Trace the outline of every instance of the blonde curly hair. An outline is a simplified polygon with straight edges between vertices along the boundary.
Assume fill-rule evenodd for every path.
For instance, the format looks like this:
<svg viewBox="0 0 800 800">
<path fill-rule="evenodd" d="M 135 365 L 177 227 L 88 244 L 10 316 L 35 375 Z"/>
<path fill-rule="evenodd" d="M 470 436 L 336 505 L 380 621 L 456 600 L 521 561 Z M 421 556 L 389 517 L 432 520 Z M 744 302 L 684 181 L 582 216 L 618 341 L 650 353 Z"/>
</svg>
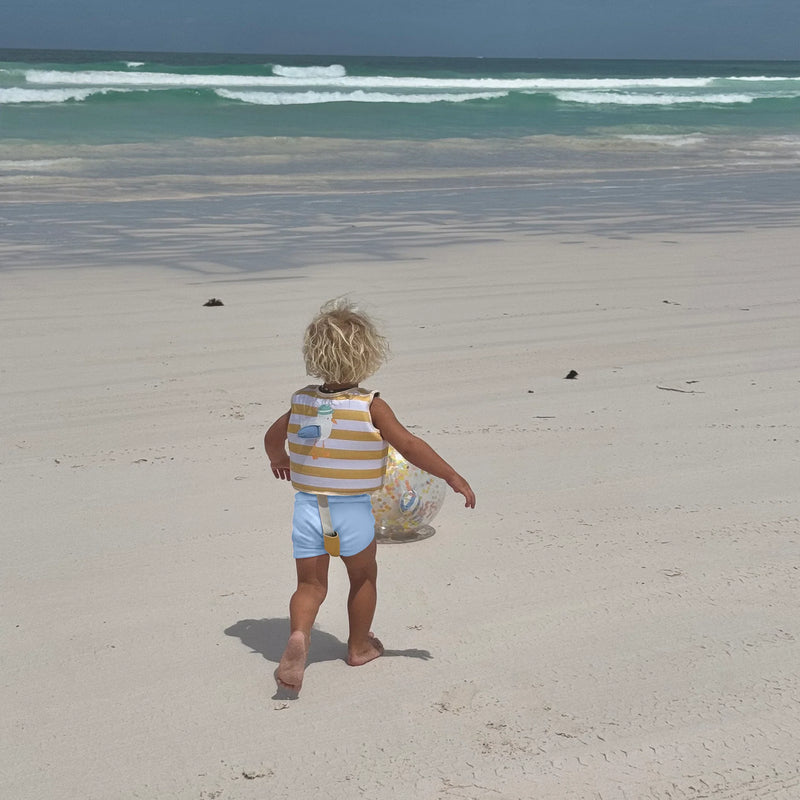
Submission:
<svg viewBox="0 0 800 800">
<path fill-rule="evenodd" d="M 303 353 L 307 374 L 320 379 L 327 383 L 342 384 L 358 384 L 376 372 L 389 355 L 388 341 L 380 335 L 373 321 L 345 296 L 326 302 L 306 329 L 303 344 Z"/>
</svg>

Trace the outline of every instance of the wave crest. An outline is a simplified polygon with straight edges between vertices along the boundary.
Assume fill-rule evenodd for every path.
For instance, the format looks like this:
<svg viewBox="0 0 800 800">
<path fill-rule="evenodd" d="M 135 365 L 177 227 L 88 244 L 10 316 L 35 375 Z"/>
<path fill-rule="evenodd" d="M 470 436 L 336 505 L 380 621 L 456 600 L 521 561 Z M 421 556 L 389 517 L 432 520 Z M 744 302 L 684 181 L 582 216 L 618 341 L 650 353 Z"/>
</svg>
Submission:
<svg viewBox="0 0 800 800">
<path fill-rule="evenodd" d="M 615 105 L 638 106 L 650 105 L 663 106 L 693 104 L 750 104 L 756 99 L 753 95 L 737 94 L 696 95 L 646 94 L 631 94 L 604 92 L 587 92 L 573 91 L 571 92 L 554 92 L 554 97 L 563 102 L 594 105 Z"/>
<path fill-rule="evenodd" d="M 258 105 L 294 105 L 345 102 L 376 103 L 409 103 L 422 104 L 440 102 L 463 102 L 473 100 L 488 100 L 506 96 L 507 92 L 461 93 L 455 94 L 396 94 L 381 92 L 367 92 L 360 90 L 349 92 L 280 92 L 236 91 L 218 89 L 214 91 L 220 97 Z"/>
<path fill-rule="evenodd" d="M 272 73 L 277 76 L 295 78 L 332 78 L 343 77 L 347 74 L 344 66 L 338 64 L 334 64 L 327 66 L 315 66 L 307 67 L 285 66 L 276 64 L 272 66 Z"/>
<path fill-rule="evenodd" d="M 82 101 L 94 94 L 106 92 L 108 90 L 83 88 L 65 89 L 39 89 L 5 88 L 0 90 L 0 105 L 7 104 L 36 103 L 60 103 L 70 101 Z"/>
<path fill-rule="evenodd" d="M 59 85 L 109 85 L 174 86 L 222 88 L 255 87 L 336 87 L 342 89 L 394 89 L 444 91 L 512 91 L 603 90 L 654 88 L 687 89 L 707 87 L 714 79 L 710 78 L 660 78 L 614 79 L 594 78 L 585 79 L 563 78 L 448 78 L 381 76 L 311 75 L 306 72 L 298 76 L 280 75 L 254 75 L 189 74 L 164 72 L 96 70 L 68 71 L 31 69 L 25 73 L 28 83 Z"/>
</svg>

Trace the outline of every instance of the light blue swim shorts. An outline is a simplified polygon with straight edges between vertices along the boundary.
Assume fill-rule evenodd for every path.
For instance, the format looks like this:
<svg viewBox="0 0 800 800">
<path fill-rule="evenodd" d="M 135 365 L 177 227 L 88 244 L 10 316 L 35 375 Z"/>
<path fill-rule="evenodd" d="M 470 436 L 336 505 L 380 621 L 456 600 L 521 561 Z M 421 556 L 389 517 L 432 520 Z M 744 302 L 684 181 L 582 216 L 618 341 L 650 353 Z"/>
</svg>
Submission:
<svg viewBox="0 0 800 800">
<path fill-rule="evenodd" d="M 334 528 L 338 533 L 340 541 L 340 555 L 346 556 L 356 555 L 367 547 L 374 538 L 374 517 L 369 493 L 357 495 L 328 496 L 329 507 Z M 294 558 L 306 558 L 325 554 L 322 527 L 316 495 L 304 492 L 297 492 L 295 498 L 292 537 Z"/>
</svg>

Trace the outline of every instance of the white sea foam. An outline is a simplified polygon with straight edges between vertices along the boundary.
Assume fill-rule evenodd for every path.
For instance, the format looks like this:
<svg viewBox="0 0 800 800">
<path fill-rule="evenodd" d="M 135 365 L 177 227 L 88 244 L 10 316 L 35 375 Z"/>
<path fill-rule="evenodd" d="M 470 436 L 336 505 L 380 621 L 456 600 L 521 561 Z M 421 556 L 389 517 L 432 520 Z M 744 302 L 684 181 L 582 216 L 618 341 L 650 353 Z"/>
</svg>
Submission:
<svg viewBox="0 0 800 800">
<path fill-rule="evenodd" d="M 574 91 L 570 92 L 553 92 L 557 99 L 566 102 L 595 105 L 608 104 L 633 106 L 654 105 L 666 106 L 689 104 L 750 104 L 757 98 L 752 95 L 738 94 L 690 95 L 656 94 L 634 93 L 584 92 Z"/>
<path fill-rule="evenodd" d="M 337 64 L 326 66 L 298 67 L 294 66 L 285 66 L 277 64 L 272 67 L 273 75 L 294 78 L 323 78 L 342 77 L 346 75 L 346 71 L 344 66 Z"/>
<path fill-rule="evenodd" d="M 462 102 L 479 99 L 492 99 L 506 96 L 507 92 L 462 93 L 454 94 L 394 94 L 382 92 L 367 92 L 360 90 L 349 92 L 318 92 L 314 91 L 296 92 L 233 91 L 224 89 L 218 89 L 214 92 L 221 97 L 259 105 L 279 105 L 316 104 L 342 102 L 381 103 L 411 103 Z"/>
<path fill-rule="evenodd" d="M 724 79 L 730 81 L 757 82 L 800 82 L 800 77 L 778 76 L 731 76 Z"/>
<path fill-rule="evenodd" d="M 296 67 L 272 66 L 276 74 L 252 75 L 188 74 L 139 70 L 84 70 L 78 71 L 31 69 L 24 72 L 28 85 L 54 88 L 64 86 L 75 87 L 72 91 L 95 87 L 106 90 L 213 89 L 218 95 L 248 103 L 266 105 L 311 104 L 340 102 L 413 103 L 454 102 L 501 97 L 510 92 L 551 95 L 562 102 L 587 105 L 646 106 L 668 107 L 695 104 L 714 106 L 752 103 L 761 98 L 796 97 L 800 89 L 772 83 L 759 85 L 755 76 L 745 84 L 732 84 L 730 79 L 706 77 L 669 78 L 462 78 L 376 76 L 349 76 L 339 64 L 318 67 Z M 58 102 L 58 96 L 31 96 L 5 102 Z M 61 99 L 84 99 L 74 93 Z"/>
<path fill-rule="evenodd" d="M 57 103 L 72 100 L 82 101 L 93 94 L 104 92 L 106 90 L 89 88 L 55 89 L 0 88 L 0 104 L 41 103 Z"/>
<path fill-rule="evenodd" d="M 664 134 L 660 135 L 652 134 L 622 134 L 617 137 L 626 140 L 656 144 L 661 144 L 673 147 L 681 147 L 701 144 L 707 141 L 708 138 L 698 133 L 684 135 L 672 134 Z"/>
<path fill-rule="evenodd" d="M 27 82 L 35 84 L 64 85 L 148 86 L 233 88 L 244 87 L 319 87 L 349 89 L 392 89 L 492 91 L 632 89 L 645 88 L 703 88 L 712 82 L 714 78 L 581 79 L 521 78 L 439 78 L 380 76 L 352 76 L 328 77 L 314 76 L 290 77 L 277 75 L 265 76 L 185 74 L 141 71 L 135 73 L 119 71 L 79 71 L 71 72 L 33 69 L 26 72 Z"/>
<path fill-rule="evenodd" d="M 79 163 L 79 159 L 67 158 L 62 158 L 58 159 L 22 160 L 0 160 L 0 170 L 11 171 L 36 171 L 45 170 L 53 168 L 64 168 Z"/>
<path fill-rule="evenodd" d="M 126 64 L 127 68 L 137 68 L 143 66 L 144 66 L 145 62 L 131 61 L 126 62 Z"/>
</svg>

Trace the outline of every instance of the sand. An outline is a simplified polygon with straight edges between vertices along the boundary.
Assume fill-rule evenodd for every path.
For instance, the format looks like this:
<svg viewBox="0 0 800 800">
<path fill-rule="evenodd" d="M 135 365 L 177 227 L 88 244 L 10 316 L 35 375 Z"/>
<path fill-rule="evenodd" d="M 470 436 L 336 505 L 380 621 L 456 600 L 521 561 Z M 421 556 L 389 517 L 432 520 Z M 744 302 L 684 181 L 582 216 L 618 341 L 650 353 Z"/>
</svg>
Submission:
<svg viewBox="0 0 800 800">
<path fill-rule="evenodd" d="M 754 204 L 752 221 L 673 218 L 608 209 L 543 225 L 533 212 L 502 223 L 440 215 L 361 214 L 347 229 L 324 215 L 282 234 L 298 261 L 261 272 L 236 268 L 236 259 L 275 245 L 263 228 L 250 236 L 233 215 L 183 226 L 188 218 L 109 223 L 107 242 L 96 223 L 80 242 L 65 227 L 62 264 L 58 237 L 7 238 L 1 252 L 3 494 L 0 794 L 10 800 L 242 799 L 312 797 L 562 799 L 800 797 L 800 424 L 797 420 L 800 284 L 797 207 L 766 224 Z M 289 536 L 291 490 L 271 477 L 261 444 L 264 429 L 287 408 L 288 393 L 305 382 L 298 346 L 304 325 L 324 299 L 350 291 L 380 319 L 393 345 L 393 358 L 372 381 L 399 417 L 469 478 L 479 500 L 472 512 L 451 495 L 425 541 L 379 545 L 379 604 L 374 627 L 388 649 L 385 657 L 358 669 L 346 666 L 346 576 L 337 562 L 313 639 L 303 692 L 294 700 L 277 691 L 272 676 L 287 635 L 287 606 L 294 575 Z"/>
</svg>

